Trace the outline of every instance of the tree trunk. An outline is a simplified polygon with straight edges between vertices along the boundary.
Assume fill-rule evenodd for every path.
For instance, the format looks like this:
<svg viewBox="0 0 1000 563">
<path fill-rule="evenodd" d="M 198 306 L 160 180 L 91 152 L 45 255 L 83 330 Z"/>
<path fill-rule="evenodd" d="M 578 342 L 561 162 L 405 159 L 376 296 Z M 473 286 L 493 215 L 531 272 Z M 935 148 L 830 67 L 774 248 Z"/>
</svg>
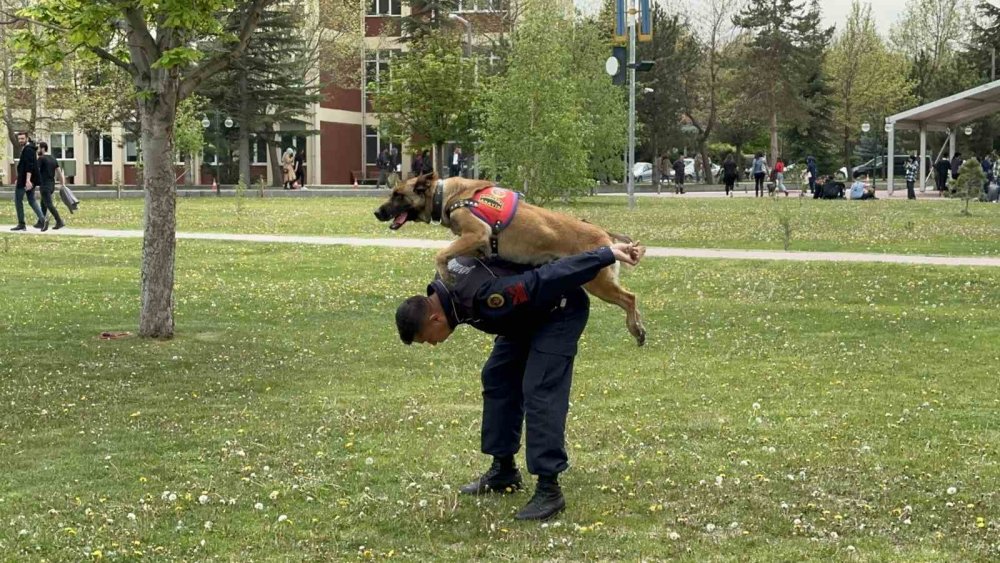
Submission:
<svg viewBox="0 0 1000 563">
<path fill-rule="evenodd" d="M 699 154 L 702 161 L 702 168 L 704 183 L 707 185 L 714 183 L 714 177 L 711 170 L 710 161 L 707 151 L 707 144 L 703 141 L 699 147 Z"/>
<path fill-rule="evenodd" d="M 176 94 L 170 90 L 170 86 L 164 86 L 165 91 L 140 103 L 140 117 L 142 124 L 142 143 L 144 160 L 143 183 L 145 194 L 145 222 L 141 271 L 141 307 L 139 325 L 139 334 L 144 337 L 169 338 L 173 336 L 174 322 L 172 314 L 176 237 L 175 192 L 173 133 L 176 108 Z"/>
<path fill-rule="evenodd" d="M 239 133 L 238 145 L 239 161 L 239 179 L 248 187 L 251 183 L 251 165 L 252 159 L 250 151 L 250 140 L 249 121 L 247 95 L 247 82 L 245 70 L 241 75 L 239 83 L 240 98 Z"/>
<path fill-rule="evenodd" d="M 280 161 L 280 153 L 273 124 L 268 127 L 267 142 L 268 157 L 269 157 L 272 174 L 272 186 L 277 187 L 283 185 L 283 172 L 282 165 Z"/>
</svg>

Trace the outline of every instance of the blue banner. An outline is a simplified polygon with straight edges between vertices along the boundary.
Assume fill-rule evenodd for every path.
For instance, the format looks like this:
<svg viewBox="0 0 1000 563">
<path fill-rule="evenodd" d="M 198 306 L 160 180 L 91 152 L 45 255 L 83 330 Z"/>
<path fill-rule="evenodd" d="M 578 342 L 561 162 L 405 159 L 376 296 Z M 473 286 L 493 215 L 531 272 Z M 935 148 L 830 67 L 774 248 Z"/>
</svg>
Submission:
<svg viewBox="0 0 1000 563">
<path fill-rule="evenodd" d="M 652 41 L 652 19 L 651 4 L 650 0 L 639 0 L 640 8 L 640 14 L 638 40 L 642 42 L 647 42 Z"/>
<path fill-rule="evenodd" d="M 614 19 L 615 22 L 614 37 L 615 42 L 625 43 L 628 39 L 626 21 L 628 9 L 626 4 L 626 0 L 616 0 L 615 6 Z"/>
</svg>

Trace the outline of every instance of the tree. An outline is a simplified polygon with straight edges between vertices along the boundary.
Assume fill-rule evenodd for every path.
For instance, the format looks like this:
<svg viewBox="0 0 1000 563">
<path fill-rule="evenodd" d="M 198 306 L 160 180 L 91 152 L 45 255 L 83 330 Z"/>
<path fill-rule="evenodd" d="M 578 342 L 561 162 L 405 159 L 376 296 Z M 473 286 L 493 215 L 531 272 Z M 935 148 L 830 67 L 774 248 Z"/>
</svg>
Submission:
<svg viewBox="0 0 1000 563">
<path fill-rule="evenodd" d="M 978 199 L 983 193 L 983 187 L 986 181 L 986 176 L 978 159 L 971 158 L 964 161 L 962 165 L 959 169 L 959 174 L 958 179 L 954 181 L 953 191 L 964 200 L 965 204 L 962 210 L 962 215 L 970 215 L 969 208 L 969 203 L 974 199 Z"/>
<path fill-rule="evenodd" d="M 835 101 L 833 95 L 834 90 L 824 70 L 823 59 L 824 55 L 820 50 L 817 54 L 817 63 L 813 71 L 805 81 L 800 93 L 807 112 L 806 119 L 790 125 L 784 134 L 785 142 L 782 154 L 786 162 L 804 162 L 809 155 L 815 157 L 819 171 L 837 169 L 833 137 L 835 130 L 833 118 Z"/>
<path fill-rule="evenodd" d="M 29 5 L 29 0 L 0 0 L 0 17 L 11 21 L 0 22 L 0 61 L 3 71 L 0 81 L 0 97 L 3 101 L 2 116 L 9 140 L 15 152 L 15 158 L 19 155 L 20 147 L 17 141 L 17 133 L 21 130 L 34 132 L 39 113 L 39 77 L 35 74 L 27 73 L 15 67 L 16 55 L 11 49 L 9 40 L 12 32 L 28 24 L 16 18 L 13 14 Z"/>
<path fill-rule="evenodd" d="M 463 56 L 461 43 L 452 34 L 433 34 L 412 43 L 412 49 L 401 54 L 394 61 L 390 78 L 369 85 L 374 110 L 379 113 L 382 130 L 392 139 L 408 139 L 413 146 L 431 146 L 435 148 L 437 170 L 443 170 L 440 149 L 445 142 L 456 141 L 462 144 L 470 144 L 475 127 L 476 108 L 479 89 L 475 83 L 474 61 Z"/>
<path fill-rule="evenodd" d="M 719 122 L 716 138 L 735 147 L 736 160 L 742 174 L 742 168 L 745 164 L 743 157 L 744 150 L 748 144 L 759 144 L 764 147 L 767 143 L 767 133 L 759 111 L 752 99 L 745 95 L 744 73 L 741 65 L 746 56 L 744 51 L 749 48 L 748 37 L 744 34 L 726 46 L 723 59 L 725 63 L 721 75 Z"/>
<path fill-rule="evenodd" d="M 681 137 L 681 118 L 683 102 L 683 90 L 677 87 L 677 77 L 684 69 L 697 64 L 696 54 L 680 47 L 687 43 L 681 37 L 689 37 L 683 29 L 684 25 L 676 15 L 668 15 L 658 3 L 652 6 L 654 41 L 638 43 L 637 59 L 655 61 L 651 71 L 637 74 L 637 119 L 642 126 L 637 133 L 643 153 L 648 154 L 654 166 L 654 180 L 659 188 L 659 173 L 661 154 L 667 147 L 678 145 Z M 643 94 L 644 88 L 652 88 L 652 92 Z M 606 29 L 610 32 L 612 28 L 608 22 Z M 609 12 L 608 21 L 612 21 Z"/>
<path fill-rule="evenodd" d="M 863 6 L 855 0 L 845 26 L 837 36 L 826 58 L 824 67 L 835 87 L 835 103 L 834 121 L 841 134 L 842 163 L 850 170 L 853 147 L 859 135 L 860 123 L 867 119 L 878 126 L 885 117 L 901 109 L 911 101 L 912 85 L 908 77 L 908 63 L 902 55 L 890 52 L 878 34 L 871 13 L 870 5 Z"/>
<path fill-rule="evenodd" d="M 918 103 L 926 103 L 962 90 L 969 86 L 969 75 L 961 70 L 963 62 L 957 54 L 958 47 L 968 42 L 974 11 L 970 0 L 908 0 L 903 14 L 899 21 L 892 26 L 891 34 L 893 46 L 911 61 L 911 74 Z"/>
<path fill-rule="evenodd" d="M 732 35 L 731 19 L 736 6 L 736 0 L 707 0 L 702 3 L 703 13 L 696 17 L 695 21 L 700 23 L 699 35 L 686 42 L 689 50 L 698 63 L 682 67 L 684 71 L 680 76 L 683 113 L 695 130 L 695 141 L 707 183 L 712 181 L 711 167 L 707 149 L 708 142 L 715 130 L 719 113 L 722 68 L 724 50 Z"/>
<path fill-rule="evenodd" d="M 800 86 L 815 61 L 809 57 L 815 53 L 809 47 L 810 40 L 833 33 L 831 29 L 820 28 L 820 10 L 815 0 L 811 1 L 807 10 L 805 2 L 790 0 L 751 0 L 742 12 L 733 18 L 733 22 L 750 33 L 751 38 L 744 52 L 741 78 L 749 98 L 762 107 L 769 122 L 770 134 L 770 159 L 773 163 L 779 152 L 778 134 L 780 118 L 788 122 L 795 122 L 808 116 L 807 107 L 802 99 Z"/>
<path fill-rule="evenodd" d="M 91 0 L 86 1 L 40 0 L 18 12 L 18 18 L 33 27 L 19 30 L 14 37 L 20 54 L 18 65 L 31 72 L 37 72 L 41 67 L 61 62 L 70 53 L 85 50 L 130 74 L 138 93 L 138 111 L 144 156 L 145 222 L 141 271 L 141 303 L 138 334 L 148 337 L 170 338 L 174 332 L 173 295 L 176 237 L 174 158 L 174 124 L 178 103 L 192 94 L 209 77 L 224 70 L 243 52 L 250 40 L 263 10 L 277 0 L 204 0 L 197 2 L 121 2 L 117 0 Z"/>
<path fill-rule="evenodd" d="M 319 40 L 311 35 L 323 31 L 310 29 L 310 34 L 302 33 L 307 26 L 301 4 L 294 4 L 267 8 L 262 12 L 258 26 L 246 48 L 233 62 L 228 69 L 213 76 L 200 90 L 210 101 L 210 105 L 224 115 L 235 117 L 239 164 L 239 179 L 249 185 L 251 160 L 250 143 L 251 135 L 257 135 L 266 141 L 271 158 L 273 185 L 281 185 L 281 166 L 276 126 L 299 118 L 311 105 L 320 101 L 320 81 L 309 75 L 319 62 L 321 52 Z M 215 147 L 216 156 L 221 159 L 221 147 Z M 306 129 L 305 134 L 316 134 L 313 130 Z M 219 123 L 212 122 L 213 127 L 221 127 Z"/>
<path fill-rule="evenodd" d="M 486 89 L 485 115 L 482 134 L 486 167 L 503 178 L 511 187 L 522 190 L 530 200 L 543 203 L 558 197 L 568 197 L 576 193 L 584 193 L 588 179 L 588 157 L 586 145 L 591 125 L 583 111 L 583 104 L 579 97 L 579 79 L 573 75 L 572 23 L 548 11 L 544 5 L 533 5 L 527 10 L 521 25 L 515 33 L 508 72 Z"/>
<path fill-rule="evenodd" d="M 408 3 L 411 9 L 411 14 L 401 20 L 403 41 L 415 41 L 425 39 L 443 28 L 452 28 L 452 22 L 448 18 L 448 14 L 457 10 L 458 6 L 458 0 L 409 0 Z"/>
<path fill-rule="evenodd" d="M 571 75 L 576 78 L 577 95 L 582 104 L 582 113 L 589 118 L 589 126 L 585 129 L 584 148 L 588 155 L 589 178 L 606 181 L 620 173 L 622 165 L 622 156 L 627 144 L 627 106 L 622 89 L 612 84 L 600 63 L 608 54 L 608 43 L 602 39 L 598 23 L 593 20 L 585 20 L 577 24 L 573 30 L 573 42 Z"/>
</svg>

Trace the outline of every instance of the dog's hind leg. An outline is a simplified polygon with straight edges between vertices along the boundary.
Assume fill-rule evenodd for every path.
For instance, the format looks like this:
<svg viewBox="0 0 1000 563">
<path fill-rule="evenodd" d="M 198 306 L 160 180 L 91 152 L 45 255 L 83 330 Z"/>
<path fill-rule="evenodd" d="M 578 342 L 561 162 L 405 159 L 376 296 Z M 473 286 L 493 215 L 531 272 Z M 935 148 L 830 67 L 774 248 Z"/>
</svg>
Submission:
<svg viewBox="0 0 1000 563">
<path fill-rule="evenodd" d="M 618 285 L 614 270 L 610 267 L 602 270 L 595 279 L 584 285 L 585 289 L 594 296 L 604 301 L 621 307 L 626 313 L 626 322 L 628 330 L 636 340 L 637 344 L 641 346 L 645 343 L 646 332 L 642 324 L 641 316 L 637 308 L 637 300 L 635 295 Z"/>
</svg>

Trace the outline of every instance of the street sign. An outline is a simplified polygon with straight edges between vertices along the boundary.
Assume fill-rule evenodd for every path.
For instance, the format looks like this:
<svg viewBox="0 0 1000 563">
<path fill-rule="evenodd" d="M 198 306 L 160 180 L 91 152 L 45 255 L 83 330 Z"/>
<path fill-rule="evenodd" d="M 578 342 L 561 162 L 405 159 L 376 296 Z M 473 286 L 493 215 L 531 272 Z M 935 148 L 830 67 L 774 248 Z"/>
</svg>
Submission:
<svg viewBox="0 0 1000 563">
<path fill-rule="evenodd" d="M 620 64 L 618 58 L 614 56 L 610 56 L 606 61 L 605 69 L 607 74 L 610 76 L 614 76 L 618 74 L 620 68 Z"/>
<path fill-rule="evenodd" d="M 638 42 L 652 42 L 652 13 L 650 4 L 651 4 L 650 0 L 639 0 L 640 15 L 639 24 Z"/>
</svg>

